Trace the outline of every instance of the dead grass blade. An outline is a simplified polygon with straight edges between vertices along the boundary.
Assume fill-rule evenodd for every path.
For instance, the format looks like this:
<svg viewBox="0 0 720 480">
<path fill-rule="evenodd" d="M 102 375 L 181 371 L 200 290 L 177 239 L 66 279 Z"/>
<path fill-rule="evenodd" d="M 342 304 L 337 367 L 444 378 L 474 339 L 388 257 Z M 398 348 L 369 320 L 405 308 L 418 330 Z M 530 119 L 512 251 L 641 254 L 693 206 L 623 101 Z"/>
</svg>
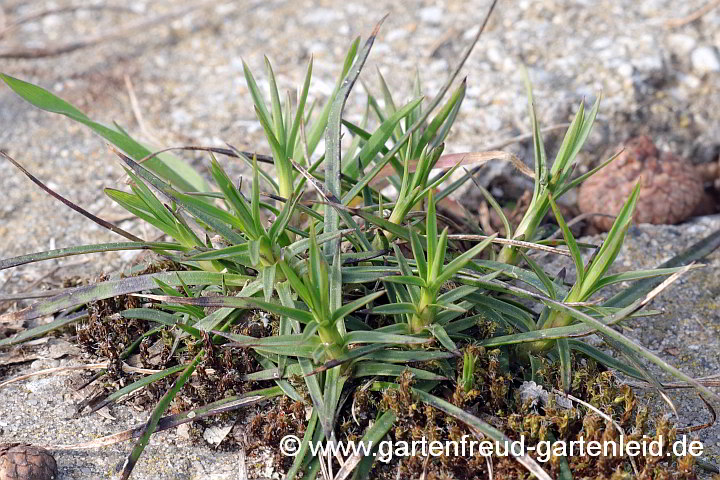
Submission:
<svg viewBox="0 0 720 480">
<path fill-rule="evenodd" d="M 160 419 L 154 433 L 170 429 L 194 421 L 211 416 L 225 413 L 260 402 L 281 394 L 281 390 L 277 386 L 266 390 L 268 394 L 244 395 L 227 398 L 187 412 L 166 416 Z M 90 450 L 108 446 L 127 441 L 141 436 L 146 428 L 146 422 L 124 431 L 82 443 L 65 445 L 47 445 L 42 447 L 49 450 L 62 451 Z"/>
<path fill-rule="evenodd" d="M 554 388 L 553 391 L 556 395 L 563 396 L 574 402 L 584 406 L 592 411 L 614 426 L 620 434 L 621 438 L 626 436 L 624 429 L 611 417 L 592 405 L 568 393 L 565 393 Z M 638 476 L 639 472 L 633 456 L 629 456 L 629 460 L 632 466 L 635 475 Z"/>
<path fill-rule="evenodd" d="M 83 39 L 70 41 L 56 46 L 48 46 L 32 48 L 23 48 L 12 50 L 0 51 L 0 59 L 17 59 L 40 58 L 62 55 L 78 50 L 94 46 L 99 44 L 117 40 L 123 40 L 132 35 L 149 30 L 159 25 L 166 24 L 175 19 L 186 15 L 196 10 L 208 8 L 222 2 L 219 0 L 211 0 L 172 12 L 119 28 L 113 32 L 89 37 Z"/>
<path fill-rule="evenodd" d="M 20 322 L 53 314 L 64 309 L 94 301 L 141 291 L 157 288 L 156 279 L 173 286 L 181 286 L 180 280 L 187 285 L 221 285 L 224 281 L 226 285 L 243 286 L 251 277 L 233 274 L 212 273 L 197 271 L 181 271 L 155 273 L 97 283 L 92 285 L 78 287 L 69 289 L 63 293 L 32 305 L 20 311 L 7 313 L 0 316 L 0 323 L 5 322 L 9 323 Z M 0 341 L 0 346 L 6 340 Z"/>
<path fill-rule="evenodd" d="M 72 202 L 51 189 L 42 182 L 6 153 L 0 149 L 0 155 L 9 161 L 32 181 L 42 189 L 55 198 L 67 206 L 99 225 L 134 242 L 143 242 L 142 239 L 109 222 L 98 217 Z"/>
<path fill-rule="evenodd" d="M 24 24 L 39 20 L 48 16 L 54 15 L 58 15 L 75 12 L 80 10 L 91 11 L 114 11 L 123 13 L 138 14 L 130 8 L 125 7 L 106 5 L 80 5 L 66 6 L 54 8 L 50 8 L 36 13 L 29 14 L 18 19 L 8 25 L 0 31 L 0 39 Z"/>
<path fill-rule="evenodd" d="M 669 28 L 677 28 L 693 22 L 710 12 L 717 7 L 720 6 L 720 0 L 710 0 L 703 5 L 703 6 L 692 12 L 688 15 L 680 18 L 672 19 L 665 20 L 665 26 Z"/>
</svg>

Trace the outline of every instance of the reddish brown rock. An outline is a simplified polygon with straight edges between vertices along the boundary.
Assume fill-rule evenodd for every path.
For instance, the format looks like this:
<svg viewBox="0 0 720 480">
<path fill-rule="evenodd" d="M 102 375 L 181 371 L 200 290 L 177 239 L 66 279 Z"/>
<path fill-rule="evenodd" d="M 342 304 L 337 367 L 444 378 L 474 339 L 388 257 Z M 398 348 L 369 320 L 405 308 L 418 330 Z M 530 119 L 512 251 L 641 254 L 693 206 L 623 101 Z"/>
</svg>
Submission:
<svg viewBox="0 0 720 480">
<path fill-rule="evenodd" d="M 633 218 L 635 223 L 676 224 L 690 217 L 704 198 L 703 180 L 691 164 L 669 152 L 659 152 L 649 137 L 643 136 L 631 139 L 625 143 L 624 150 L 616 160 L 583 183 L 578 194 L 578 205 L 582 213 L 597 213 L 616 215 L 620 211 L 640 177 L 643 179 L 642 188 Z M 590 221 L 597 228 L 606 232 L 612 227 L 613 217 L 593 216 Z"/>
<path fill-rule="evenodd" d="M 27 444 L 0 444 L 0 480 L 51 480 L 57 477 L 57 467 L 55 459 L 47 450 Z"/>
</svg>

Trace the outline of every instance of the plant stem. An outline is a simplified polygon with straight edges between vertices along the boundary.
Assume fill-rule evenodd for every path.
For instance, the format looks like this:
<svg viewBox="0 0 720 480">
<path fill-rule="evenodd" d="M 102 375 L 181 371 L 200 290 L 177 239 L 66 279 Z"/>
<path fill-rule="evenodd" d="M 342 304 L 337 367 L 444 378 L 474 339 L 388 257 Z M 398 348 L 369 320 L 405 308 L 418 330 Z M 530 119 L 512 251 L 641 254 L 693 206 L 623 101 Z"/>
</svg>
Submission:
<svg viewBox="0 0 720 480">
<path fill-rule="evenodd" d="M 555 344 L 555 340 L 539 340 L 534 342 L 520 344 L 517 348 L 518 355 L 522 358 L 526 358 L 528 354 L 539 355 L 551 350 Z M 552 310 L 541 328 L 544 329 L 567 326 L 572 323 L 572 318 L 570 315 L 558 310 Z"/>
<path fill-rule="evenodd" d="M 434 295 L 427 289 L 423 289 L 421 297 L 417 308 L 417 312 L 412 317 L 410 323 L 410 331 L 413 333 L 420 333 L 428 326 L 432 324 L 434 317 L 431 305 L 434 301 Z"/>
<path fill-rule="evenodd" d="M 334 325 L 330 326 L 318 326 L 318 334 L 324 345 L 326 353 L 330 359 L 336 359 L 346 354 L 347 350 L 344 344 L 344 340 L 342 336 Z"/>
<path fill-rule="evenodd" d="M 528 210 L 516 230 L 513 238 L 517 240 L 531 241 L 540 222 L 549 208 L 549 203 L 547 199 L 547 193 L 543 193 L 540 198 L 540 202 L 533 201 L 528 208 Z M 498 261 L 509 265 L 513 265 L 517 262 L 518 254 L 518 247 L 506 245 L 501 250 L 498 257 Z"/>
</svg>

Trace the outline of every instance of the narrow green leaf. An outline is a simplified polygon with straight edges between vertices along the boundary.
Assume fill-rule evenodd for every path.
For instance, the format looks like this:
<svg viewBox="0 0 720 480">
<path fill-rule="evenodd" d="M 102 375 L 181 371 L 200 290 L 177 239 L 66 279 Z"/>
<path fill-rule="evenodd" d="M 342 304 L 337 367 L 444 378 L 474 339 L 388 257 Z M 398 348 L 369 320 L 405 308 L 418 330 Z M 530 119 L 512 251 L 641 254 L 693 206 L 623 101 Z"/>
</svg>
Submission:
<svg viewBox="0 0 720 480">
<path fill-rule="evenodd" d="M 581 252 L 580 251 L 575 239 L 557 205 L 551 195 L 549 195 L 548 199 L 556 219 L 563 233 L 563 235 L 574 262 L 577 274 L 576 284 L 582 284 L 585 276 L 585 270 Z"/>
<path fill-rule="evenodd" d="M 285 147 L 286 138 L 286 134 L 284 127 L 281 102 L 280 101 L 279 92 L 273 70 L 268 58 L 266 55 L 265 61 L 271 98 L 272 120 L 273 118 L 274 132 L 276 137 L 281 146 Z M 283 148 L 283 154 L 287 151 Z"/>
<path fill-rule="evenodd" d="M 186 248 L 175 243 L 163 242 L 148 242 L 144 243 L 132 242 L 119 242 L 117 243 L 110 243 L 83 245 L 74 247 L 70 247 L 41 252 L 0 260 L 0 270 L 11 268 L 18 266 L 52 259 L 69 257 L 69 256 L 116 251 L 145 250 L 152 250 L 158 252 L 162 252 L 167 250 L 174 251 L 184 251 Z"/>
<path fill-rule="evenodd" d="M 89 413 L 92 413 L 108 405 L 137 390 L 185 369 L 189 366 L 185 364 L 181 364 L 173 367 L 168 368 L 153 374 L 148 375 L 117 390 L 101 401 L 93 404 Z"/>
<path fill-rule="evenodd" d="M 438 234 L 437 236 L 437 229 L 436 208 L 432 190 L 428 194 L 427 206 L 428 210 L 426 221 L 427 256 L 428 262 L 433 262 L 436 256 Z M 431 266 L 428 273 L 428 281 L 433 274 L 433 270 Z"/>
<path fill-rule="evenodd" d="M 693 378 L 667 363 L 649 350 L 623 335 L 601 321 L 595 319 L 588 315 L 562 303 L 548 300 L 553 306 L 569 314 L 574 318 L 589 326 L 608 337 L 635 354 L 653 363 L 666 372 L 679 379 L 689 383 L 702 393 L 716 401 L 720 401 L 720 397 L 717 393 L 713 392 Z"/>
<path fill-rule="evenodd" d="M 95 301 L 145 290 L 149 290 L 157 287 L 155 280 L 160 280 L 172 286 L 179 286 L 178 274 L 187 285 L 220 285 L 224 280 L 227 285 L 240 286 L 253 278 L 243 275 L 193 271 L 183 271 L 181 272 L 162 272 L 97 283 L 97 284 L 73 288 L 55 296 L 37 303 L 23 310 L 0 315 L 0 320 L 14 323 L 21 322 L 52 314 L 64 309 Z"/>
<path fill-rule="evenodd" d="M 396 283 L 406 285 L 411 285 L 424 288 L 427 286 L 426 282 L 421 278 L 413 276 L 400 275 L 398 276 L 386 276 L 382 277 L 383 282 L 387 282 Z"/>
<path fill-rule="evenodd" d="M 584 123 L 584 103 L 581 103 L 579 108 L 565 135 L 552 166 L 551 172 L 554 178 L 560 177 L 563 173 L 567 172 L 572 165 L 574 158 L 572 153 L 577 143 L 579 133 Z"/>
<path fill-rule="evenodd" d="M 451 115 L 453 111 L 457 112 L 464 98 L 467 84 L 467 79 L 463 79 L 460 85 L 451 96 L 447 103 L 443 106 L 424 131 L 422 135 L 419 139 L 411 156 L 412 160 L 418 158 L 421 152 L 438 133 L 438 131 L 445 122 Z M 437 144 L 442 143 L 443 136 L 442 132 L 439 136 Z"/>
<path fill-rule="evenodd" d="M 564 393 L 569 393 L 572 385 L 572 367 L 569 343 L 566 338 L 563 338 L 556 341 L 560 360 L 560 368 L 562 385 Z"/>
<path fill-rule="evenodd" d="M 419 277 L 423 279 L 427 279 L 427 264 L 424 251 L 422 242 L 420 237 L 414 229 L 409 228 L 410 237 L 413 255 L 416 262 Z"/>
<path fill-rule="evenodd" d="M 454 353 L 458 352 L 458 348 L 441 325 L 433 324 L 426 327 L 429 332 L 437 339 L 440 344 L 450 352 Z"/>
<path fill-rule="evenodd" d="M 241 227 L 238 219 L 227 212 L 191 196 L 178 192 L 169 185 L 160 179 L 131 159 L 119 152 L 115 152 L 137 175 L 147 181 L 166 195 L 173 200 L 184 207 L 198 219 L 210 226 L 229 241 L 234 244 L 244 243 L 245 239 L 230 228 L 229 225 Z"/>
<path fill-rule="evenodd" d="M 433 289 L 438 289 L 448 280 L 467 264 L 472 258 L 476 256 L 491 243 L 497 237 L 496 233 L 482 242 L 476 245 L 453 260 L 442 268 L 442 270 L 436 278 L 430 288 Z"/>
<path fill-rule="evenodd" d="M 463 286 L 456 287 L 441 295 L 437 299 L 437 303 L 440 305 L 449 305 L 461 299 L 466 297 L 468 295 L 477 291 L 477 287 L 465 285 L 461 285 Z"/>
<path fill-rule="evenodd" d="M 54 330 L 62 328 L 75 322 L 81 320 L 86 319 L 88 316 L 87 310 L 76 314 L 65 316 L 61 316 L 49 323 L 40 325 L 23 331 L 14 335 L 0 340 L 0 348 L 6 346 L 15 345 L 37 337 L 42 336 Z"/>
<path fill-rule="evenodd" d="M 354 471 L 353 480 L 361 480 L 370 477 L 370 473 L 373 463 L 377 457 L 381 460 L 377 455 L 373 454 L 365 457 L 358 455 L 353 455 L 347 459 L 336 475 L 335 480 L 344 480 Z M 360 441 L 364 444 L 374 446 L 373 451 L 375 453 L 383 438 L 389 431 L 392 427 L 396 419 L 395 414 L 391 411 L 386 411 L 377 419 L 367 431 Z"/>
<path fill-rule="evenodd" d="M 302 467 L 305 458 L 310 450 L 310 443 L 312 439 L 318 419 L 317 409 L 313 408 L 313 409 L 304 434 L 291 468 L 288 471 L 286 475 L 286 480 L 294 480 Z"/>
<path fill-rule="evenodd" d="M 533 199 L 538 198 L 542 188 L 546 187 L 548 180 L 548 173 L 546 155 L 541 133 L 538 123 L 535 110 L 535 106 L 532 89 L 527 69 L 523 68 L 524 79 L 525 81 L 528 99 L 528 105 L 531 122 L 533 138 L 534 163 L 535 167 L 535 186 Z"/>
<path fill-rule="evenodd" d="M 133 448 L 131 453 L 126 460 L 119 478 L 123 480 L 127 480 L 130 476 L 138 460 L 148 443 L 160 420 L 174 398 L 190 377 L 205 354 L 204 350 L 201 350 L 194 358 L 192 362 L 187 366 L 179 378 L 175 381 L 173 385 L 160 400 L 153 410 L 146 424 L 142 435 Z"/>
<path fill-rule="evenodd" d="M 243 68 L 245 79 L 255 107 L 258 117 L 262 117 L 261 122 L 269 126 L 272 124 L 270 115 L 268 111 L 260 91 L 250 69 L 247 64 L 243 61 Z"/>
<path fill-rule="evenodd" d="M 189 258 L 193 260 L 210 260 L 233 259 L 237 260 L 240 264 L 245 264 L 245 262 L 256 264 L 256 262 L 252 262 L 249 243 L 244 243 L 242 244 L 204 252 L 191 255 Z"/>
<path fill-rule="evenodd" d="M 178 327 L 192 336 L 197 339 L 202 339 L 203 336 L 200 330 L 189 325 L 183 324 L 177 316 L 162 311 L 148 308 L 133 308 L 124 310 L 119 314 L 124 318 L 131 318 L 147 320 L 171 327 Z"/>
<path fill-rule="evenodd" d="M 259 187 L 260 189 L 259 180 L 259 169 L 257 163 L 257 157 L 253 156 L 253 177 L 252 190 L 251 207 L 252 217 L 255 228 L 257 232 L 263 231 L 262 222 L 260 215 L 260 198 Z"/>
<path fill-rule="evenodd" d="M 650 270 L 639 270 L 610 275 L 605 276 L 595 284 L 595 287 L 590 294 L 601 289 L 613 284 L 624 282 L 631 282 L 643 279 L 654 279 L 654 278 L 667 276 L 679 271 L 684 267 L 675 267 L 673 268 L 658 268 Z M 697 268 L 702 268 L 699 264 Z"/>
<path fill-rule="evenodd" d="M 138 161 L 153 153 L 151 151 L 124 133 L 105 126 L 92 120 L 74 106 L 40 87 L 5 74 L 0 73 L 0 77 L 18 95 L 36 107 L 49 112 L 60 114 L 85 125 L 102 137 L 125 152 L 131 157 Z M 166 154 L 148 159 L 144 164 L 148 168 L 173 184 L 184 190 L 199 191 L 209 191 L 208 186 L 204 179 L 186 162 L 176 157 Z"/>
<path fill-rule="evenodd" d="M 392 134 L 398 123 L 404 118 L 422 102 L 423 98 L 421 97 L 411 101 L 401 109 L 396 112 L 379 126 L 373 133 L 359 152 L 357 157 L 363 168 L 367 167 L 380 151 Z M 356 162 L 348 162 L 343 169 L 343 173 L 350 177 L 355 178 L 360 170 L 360 165 Z"/>
<path fill-rule="evenodd" d="M 308 133 L 308 148 L 311 155 L 322 137 L 325 133 L 331 109 L 345 78 L 348 74 L 354 62 L 360 42 L 360 38 L 358 36 L 352 43 L 346 55 L 344 62 L 343 69 L 338 79 L 336 87 L 333 93 L 326 103 L 317 119 L 312 125 Z"/>
<path fill-rule="evenodd" d="M 387 292 L 382 290 L 362 297 L 346 304 L 332 313 L 331 322 L 334 323 L 365 305 L 382 296 Z"/>
<path fill-rule="evenodd" d="M 577 155 L 587 139 L 590 133 L 598 112 L 600 103 L 602 96 L 600 93 L 596 99 L 591 109 L 590 114 L 585 117 L 582 127 L 577 136 L 574 147 L 570 154 L 570 158 L 574 159 Z M 569 164 L 566 168 L 564 174 L 569 168 Z"/>
<path fill-rule="evenodd" d="M 691 246 L 676 256 L 660 265 L 658 268 L 670 268 L 679 267 L 702 259 L 717 249 L 720 245 L 720 230 L 716 230 L 706 237 Z M 605 302 L 602 306 L 607 306 L 626 307 L 644 296 L 660 284 L 663 279 L 650 278 L 639 281 L 615 295 Z"/>
<path fill-rule="evenodd" d="M 416 337 L 383 332 L 375 330 L 376 331 L 357 331 L 349 332 L 345 337 L 346 345 L 365 343 L 369 344 L 374 343 L 386 343 L 390 345 L 404 345 L 428 343 L 428 338 Z"/>
<path fill-rule="evenodd" d="M 317 412 L 321 413 L 325 411 L 325 405 L 322 390 L 319 383 L 321 379 L 319 375 L 311 375 L 313 370 L 312 365 L 307 359 L 298 359 L 301 366 L 306 384 L 314 407 Z M 326 424 L 331 420 L 321 418 L 321 423 Z"/>
<path fill-rule="evenodd" d="M 199 297 L 195 298 L 177 297 L 171 297 L 147 294 L 138 294 L 144 297 L 156 300 L 203 307 L 224 307 L 247 308 L 258 308 L 279 315 L 285 315 L 298 321 L 305 324 L 310 323 L 314 321 L 312 314 L 304 310 L 286 307 L 277 303 L 263 301 L 255 298 L 239 297 Z"/>
<path fill-rule="evenodd" d="M 645 376 L 633 366 L 628 364 L 628 362 L 618 360 L 597 348 L 579 340 L 569 339 L 568 342 L 570 349 L 581 353 L 589 357 L 594 359 L 605 366 L 619 371 L 625 374 L 638 379 L 644 380 Z"/>
<path fill-rule="evenodd" d="M 557 300 L 558 298 L 555 290 L 555 286 L 552 280 L 548 276 L 539 264 L 530 258 L 525 252 L 519 251 L 519 253 L 530 267 L 535 274 L 545 287 L 544 293 L 546 293 L 551 299 Z"/>
<path fill-rule="evenodd" d="M 434 380 L 439 381 L 446 380 L 446 377 L 428 371 L 400 365 L 376 362 L 359 362 L 355 368 L 354 373 L 354 377 L 379 376 L 389 376 L 398 377 L 408 370 L 412 373 L 414 377 L 420 380 Z"/>
<path fill-rule="evenodd" d="M 293 153 L 297 142 L 297 135 L 301 125 L 305 111 L 305 106 L 307 101 L 312 74 L 313 66 L 313 58 L 311 55 L 307 68 L 304 83 L 298 101 L 296 113 L 292 126 L 287 138 L 286 150 L 289 154 L 293 154 L 293 158 L 300 159 L 304 157 L 303 148 L 299 149 L 299 153 Z M 305 159 L 307 165 L 310 163 L 310 159 Z"/>
<path fill-rule="evenodd" d="M 264 296 L 265 302 L 270 302 L 273 295 L 274 289 L 275 278 L 276 270 L 276 264 L 266 266 L 262 269 L 263 287 Z"/>
<path fill-rule="evenodd" d="M 389 315 L 412 314 L 416 313 L 416 307 L 414 303 L 408 303 L 396 302 L 398 303 L 393 303 L 382 305 L 377 306 L 372 309 L 372 313 L 376 314 Z"/>
<path fill-rule="evenodd" d="M 452 358 L 454 355 L 452 353 L 439 350 L 414 350 L 410 351 L 404 350 L 393 350 L 387 349 L 368 354 L 363 358 L 388 363 L 402 363 L 400 364 L 431 362 L 437 360 Z"/>
<path fill-rule="evenodd" d="M 380 22 L 375 28 L 367 40 L 344 80 L 333 101 L 328 118 L 325 147 L 326 148 L 325 181 L 327 190 L 337 198 L 342 198 L 340 178 L 342 170 L 341 157 L 341 133 L 342 113 L 347 99 L 368 57 L 378 31 L 382 22 Z M 325 210 L 324 232 L 329 233 L 337 231 L 339 227 L 339 216 L 337 211 L 331 207 Z M 329 255 L 339 249 L 339 240 L 333 240 L 324 245 L 325 254 Z"/>
<path fill-rule="evenodd" d="M 606 167 L 618 157 L 622 151 L 618 151 L 607 160 L 601 163 L 595 167 L 583 174 L 575 178 L 570 181 L 563 184 L 555 193 L 556 198 L 559 198 L 567 192 L 571 190 L 579 185 L 602 169 Z"/>
<path fill-rule="evenodd" d="M 587 291 L 591 290 L 611 266 L 621 249 L 627 231 L 630 226 L 635 206 L 639 197 L 641 186 L 639 181 L 630 196 L 617 216 L 615 221 L 603 244 L 592 262 L 587 269 L 587 281 L 582 284 L 577 284 L 572 290 L 578 289 L 578 298 L 587 298 Z"/>
</svg>

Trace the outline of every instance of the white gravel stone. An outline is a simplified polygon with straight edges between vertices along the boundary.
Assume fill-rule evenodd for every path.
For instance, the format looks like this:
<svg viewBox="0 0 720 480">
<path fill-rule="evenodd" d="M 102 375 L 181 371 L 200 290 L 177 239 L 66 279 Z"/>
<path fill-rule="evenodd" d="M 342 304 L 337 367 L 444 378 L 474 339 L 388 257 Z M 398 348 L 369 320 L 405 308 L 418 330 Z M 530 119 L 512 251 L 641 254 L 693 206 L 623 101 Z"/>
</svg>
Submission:
<svg viewBox="0 0 720 480">
<path fill-rule="evenodd" d="M 693 68 L 696 72 L 701 73 L 716 72 L 720 71 L 720 55 L 718 51 L 715 47 L 705 46 L 694 49 L 691 55 L 691 60 Z"/>
<path fill-rule="evenodd" d="M 430 7 L 422 8 L 419 12 L 420 18 L 423 22 L 435 25 L 440 24 L 442 21 L 443 10 L 441 7 L 434 6 Z"/>
<path fill-rule="evenodd" d="M 680 54 L 688 54 L 697 45 L 697 40 L 693 37 L 691 35 L 675 33 L 668 36 L 667 41 L 668 41 L 668 45 L 675 53 Z"/>
</svg>

